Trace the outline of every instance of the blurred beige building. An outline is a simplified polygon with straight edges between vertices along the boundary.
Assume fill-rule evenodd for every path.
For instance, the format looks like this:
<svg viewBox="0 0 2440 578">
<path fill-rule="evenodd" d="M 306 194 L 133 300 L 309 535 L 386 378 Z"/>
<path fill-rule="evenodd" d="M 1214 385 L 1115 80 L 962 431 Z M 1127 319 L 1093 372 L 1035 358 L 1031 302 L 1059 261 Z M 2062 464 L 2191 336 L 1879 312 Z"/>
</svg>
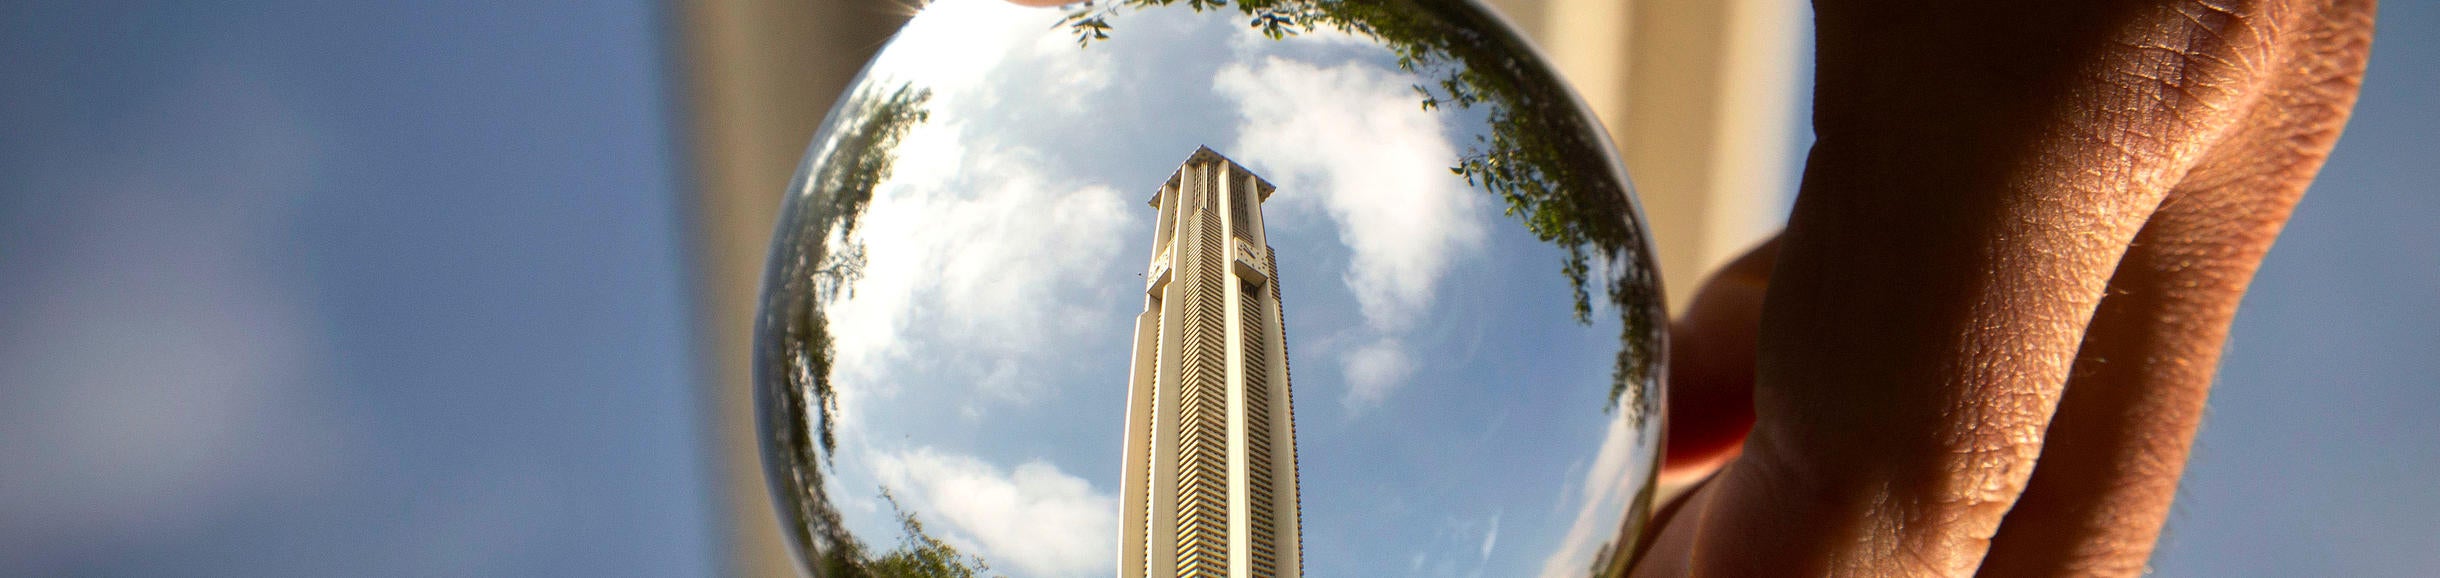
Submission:
<svg viewBox="0 0 2440 578">
<path fill-rule="evenodd" d="M 752 308 L 779 199 L 822 115 L 866 60 L 914 9 L 890 0 L 677 0 L 671 12 L 679 21 L 676 62 L 691 166 L 699 312 L 707 439 L 718 445 L 713 454 L 726 574 L 757 577 L 795 575 L 763 482 L 748 387 Z M 1785 177 L 1804 4 L 1799 0 L 1488 0 L 1491 5 L 1538 43 L 1610 129 L 1642 199 L 1672 305 L 1680 307 L 1702 275 L 1775 230 Z"/>
</svg>

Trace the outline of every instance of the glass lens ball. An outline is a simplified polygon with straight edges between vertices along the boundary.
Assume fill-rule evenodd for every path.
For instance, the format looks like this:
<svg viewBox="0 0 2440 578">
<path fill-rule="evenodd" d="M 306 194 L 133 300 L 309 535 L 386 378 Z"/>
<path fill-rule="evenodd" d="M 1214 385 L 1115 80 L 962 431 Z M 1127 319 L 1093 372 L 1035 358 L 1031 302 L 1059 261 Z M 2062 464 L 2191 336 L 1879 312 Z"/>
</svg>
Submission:
<svg viewBox="0 0 2440 578">
<path fill-rule="evenodd" d="M 796 554 L 814 576 L 1615 576 L 1629 563 L 1650 510 L 1660 442 L 1665 309 L 1633 193 L 1600 125 L 1519 35 L 1478 5 L 1460 0 L 1108 0 L 1052 7 L 993 0 L 939 0 L 926 6 L 875 57 L 818 131 L 785 200 L 759 304 L 754 381 L 768 480 Z"/>
</svg>

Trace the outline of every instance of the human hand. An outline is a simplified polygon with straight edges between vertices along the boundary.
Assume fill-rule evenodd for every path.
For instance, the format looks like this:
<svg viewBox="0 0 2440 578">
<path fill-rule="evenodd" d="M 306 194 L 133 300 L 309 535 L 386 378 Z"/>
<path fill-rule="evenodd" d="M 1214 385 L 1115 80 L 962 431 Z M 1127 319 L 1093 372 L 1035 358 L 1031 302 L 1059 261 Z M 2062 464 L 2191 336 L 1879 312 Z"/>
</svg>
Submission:
<svg viewBox="0 0 2440 578">
<path fill-rule="evenodd" d="M 1819 0 L 1815 143 L 1787 231 L 1712 279 L 1674 328 L 1667 479 L 1708 480 L 1661 512 L 1637 576 L 1967 575 L 2141 574 L 2168 512 L 2232 316 L 2251 276 L 2337 138 L 2355 99 L 2374 26 L 2371 0 L 2094 0 L 1980 3 Z"/>
</svg>

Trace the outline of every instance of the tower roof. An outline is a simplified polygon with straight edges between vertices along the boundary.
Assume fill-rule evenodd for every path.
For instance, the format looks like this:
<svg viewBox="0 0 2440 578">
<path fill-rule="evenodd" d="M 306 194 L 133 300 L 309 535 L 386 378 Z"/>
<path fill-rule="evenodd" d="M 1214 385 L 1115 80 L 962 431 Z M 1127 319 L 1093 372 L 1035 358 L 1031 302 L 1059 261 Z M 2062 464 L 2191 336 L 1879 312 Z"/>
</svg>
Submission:
<svg viewBox="0 0 2440 578">
<path fill-rule="evenodd" d="M 1258 191 L 1257 202 L 1267 201 L 1268 197 L 1274 192 L 1276 187 L 1258 174 L 1206 146 L 1198 146 L 1196 150 L 1175 170 L 1166 182 L 1171 183 L 1177 182 L 1186 166 L 1202 162 L 1218 162 L 1235 168 L 1250 176 L 1255 180 Z M 1158 208 L 1161 194 L 1157 191 L 1148 201 L 1148 205 Z"/>
</svg>

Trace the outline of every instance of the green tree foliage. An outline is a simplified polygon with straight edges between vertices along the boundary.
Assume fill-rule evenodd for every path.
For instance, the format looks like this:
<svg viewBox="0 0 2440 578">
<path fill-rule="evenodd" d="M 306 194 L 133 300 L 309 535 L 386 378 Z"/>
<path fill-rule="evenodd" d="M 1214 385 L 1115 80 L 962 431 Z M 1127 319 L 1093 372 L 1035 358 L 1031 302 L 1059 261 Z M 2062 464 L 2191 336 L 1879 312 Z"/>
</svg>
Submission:
<svg viewBox="0 0 2440 578">
<path fill-rule="evenodd" d="M 843 290 L 852 297 L 852 284 L 862 277 L 865 264 L 863 244 L 856 233 L 861 215 L 870 202 L 875 188 L 892 176 L 898 144 L 913 127 L 929 119 L 930 91 L 904 84 L 875 101 L 858 103 L 861 113 L 849 119 L 854 123 L 843 131 L 816 181 L 817 192 L 828 192 L 827 221 L 815 229 L 833 231 L 841 246 L 824 257 L 821 266 L 814 271 L 823 301 L 834 300 Z"/>
<path fill-rule="evenodd" d="M 929 119 L 930 91 L 903 84 L 893 89 L 872 89 L 853 94 L 823 133 L 832 137 L 817 144 L 806 174 L 799 174 L 798 194 L 781 230 L 783 250 L 775 254 L 771 275 L 781 284 L 773 289 L 763 323 L 777 323 L 784 336 L 763 369 L 779 378 L 782 391 L 764 391 L 764 419 L 781 424 L 773 442 L 788 464 L 771 475 L 785 505 L 796 510 L 794 536 L 816 574 L 827 578 L 981 578 L 990 568 L 979 557 L 965 554 L 928 532 L 921 521 L 885 490 L 882 494 L 900 523 L 902 535 L 896 548 L 877 553 L 846 529 L 838 512 L 827 498 L 820 468 L 835 450 L 836 398 L 831 379 L 835 350 L 823 310 L 841 296 L 851 296 L 866 267 L 864 245 L 855 231 L 878 186 L 891 178 L 899 144 L 913 128 Z"/>
<path fill-rule="evenodd" d="M 905 510 L 885 488 L 881 495 L 889 504 L 901 527 L 901 535 L 896 549 L 869 556 L 870 547 L 850 537 L 822 553 L 813 561 L 815 574 L 824 578 L 985 578 L 991 568 L 978 556 L 963 553 L 945 541 L 930 534 L 917 516 Z"/>
<path fill-rule="evenodd" d="M 929 534 L 916 516 L 903 510 L 893 496 L 884 490 L 883 496 L 890 504 L 901 525 L 902 535 L 898 548 L 873 559 L 865 564 L 869 576 L 876 578 L 979 578 L 989 571 L 988 565 L 978 557 L 962 553 L 940 539 Z"/>
<path fill-rule="evenodd" d="M 1399 69 L 1428 80 L 1414 86 L 1424 110 L 1485 108 L 1488 126 L 1453 164 L 1451 172 L 1503 201 L 1505 215 L 1519 220 L 1533 235 L 1564 250 L 1560 271 L 1571 282 L 1574 318 L 1586 324 L 1592 320 L 1591 278 L 1603 274 L 1605 297 L 1620 313 L 1624 326 L 1608 403 L 1614 409 L 1622 398 L 1636 400 L 1629 416 L 1640 421 L 1657 400 L 1646 394 L 1644 385 L 1657 378 L 1658 341 L 1652 339 L 1665 317 L 1643 238 L 1622 176 L 1610 173 L 1615 162 L 1601 129 L 1583 114 L 1556 75 L 1530 56 L 1524 42 L 1471 6 L 1455 0 L 1236 0 L 1233 6 L 1252 28 L 1274 40 L 1324 30 L 1370 39 L 1394 53 Z M 1063 23 L 1085 47 L 1111 36 L 1113 19 L 1128 11 L 1174 6 L 1180 0 L 1093 0 L 1073 6 Z M 1231 8 L 1230 0 L 1185 0 L 1184 5 L 1197 13 Z"/>
<path fill-rule="evenodd" d="M 891 178 L 898 144 L 913 127 L 929 119 L 930 91 L 903 84 L 891 91 L 861 93 L 852 98 L 832 142 L 825 143 L 820 162 L 808 164 L 820 172 L 806 176 L 808 195 L 797 208 L 806 222 L 783 234 L 802 235 L 806 250 L 792 252 L 798 259 L 819 261 L 782 263 L 789 291 L 806 291 L 816 298 L 802 307 L 789 322 L 789 344 L 802 349 L 788 352 L 789 375 L 809 390 L 819 412 L 818 441 L 825 456 L 835 449 L 835 395 L 829 379 L 834 348 L 821 310 L 842 295 L 853 296 L 853 284 L 862 278 L 866 267 L 865 246 L 857 233 L 860 217 L 870 203 L 875 187 Z"/>
<path fill-rule="evenodd" d="M 821 133 L 832 136 L 817 147 L 805 167 L 813 173 L 797 175 L 796 194 L 784 219 L 768 274 L 775 284 L 766 292 L 761 331 L 779 333 L 781 339 L 757 345 L 758 410 L 771 435 L 764 449 L 773 466 L 768 475 L 781 507 L 792 511 L 790 533 L 796 549 L 806 555 L 818 575 L 828 577 L 866 576 L 866 547 L 845 529 L 841 517 L 827 497 L 821 467 L 835 450 L 836 394 L 831 381 L 835 349 L 824 312 L 826 305 L 842 295 L 851 295 L 865 268 L 864 247 L 854 231 L 877 186 L 890 178 L 900 140 L 915 126 L 928 119 L 929 91 L 903 84 L 891 90 L 874 89 L 852 95 Z M 881 576 L 931 576 L 901 573 Z"/>
</svg>

